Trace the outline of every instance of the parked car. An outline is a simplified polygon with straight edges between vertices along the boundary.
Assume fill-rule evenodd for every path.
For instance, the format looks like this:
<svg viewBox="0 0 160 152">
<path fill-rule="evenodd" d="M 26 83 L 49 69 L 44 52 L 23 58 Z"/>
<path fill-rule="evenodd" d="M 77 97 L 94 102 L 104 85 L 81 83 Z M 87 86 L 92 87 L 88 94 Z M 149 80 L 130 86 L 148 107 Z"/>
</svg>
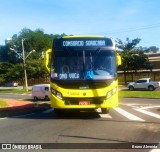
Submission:
<svg viewBox="0 0 160 152">
<path fill-rule="evenodd" d="M 18 85 L 18 83 L 16 82 L 9 82 L 5 83 L 5 86 L 8 87 L 17 87 Z"/>
<path fill-rule="evenodd" d="M 160 86 L 159 82 L 155 81 L 152 81 L 151 78 L 143 78 L 141 79 L 140 79 L 134 82 L 129 83 L 127 87 L 128 87 L 128 89 L 132 91 L 132 90 L 137 89 L 146 89 L 150 91 L 152 91 L 159 87 Z"/>
<path fill-rule="evenodd" d="M 42 99 L 46 100 L 50 100 L 50 84 L 41 84 L 37 85 L 33 85 L 32 88 L 32 96 L 34 99 L 35 100 Z"/>
</svg>

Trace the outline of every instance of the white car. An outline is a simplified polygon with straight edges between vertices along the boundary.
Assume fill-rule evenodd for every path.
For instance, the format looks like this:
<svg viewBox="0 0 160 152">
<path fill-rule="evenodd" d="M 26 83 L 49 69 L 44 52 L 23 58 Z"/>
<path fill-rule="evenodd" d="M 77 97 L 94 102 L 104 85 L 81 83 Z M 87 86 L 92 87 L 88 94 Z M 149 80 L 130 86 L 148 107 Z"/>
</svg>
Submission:
<svg viewBox="0 0 160 152">
<path fill-rule="evenodd" d="M 152 91 L 159 87 L 159 82 L 153 81 L 149 78 L 144 78 L 140 79 L 134 82 L 129 83 L 127 87 L 128 87 L 128 89 L 132 91 L 132 90 L 137 89 L 146 89 Z"/>
<path fill-rule="evenodd" d="M 35 101 L 39 99 L 50 100 L 50 84 L 40 84 L 38 85 L 33 85 L 32 88 L 32 97 L 33 97 Z"/>
</svg>

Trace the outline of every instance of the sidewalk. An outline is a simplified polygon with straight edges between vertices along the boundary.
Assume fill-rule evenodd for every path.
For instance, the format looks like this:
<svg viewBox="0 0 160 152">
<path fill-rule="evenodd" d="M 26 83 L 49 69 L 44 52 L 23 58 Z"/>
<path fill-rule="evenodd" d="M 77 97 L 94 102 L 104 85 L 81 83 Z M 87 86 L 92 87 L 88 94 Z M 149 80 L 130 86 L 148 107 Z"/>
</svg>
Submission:
<svg viewBox="0 0 160 152">
<path fill-rule="evenodd" d="M 21 101 L 13 100 L 9 99 L 9 100 L 4 99 L 4 100 L 9 106 L 4 108 L 0 108 L 1 109 L 19 109 L 32 108 L 37 106 L 37 104 L 29 101 Z"/>
<path fill-rule="evenodd" d="M 38 112 L 50 109 L 50 105 L 47 103 L 40 103 L 29 101 L 23 101 L 8 99 L 3 99 L 3 101 L 5 101 L 8 105 L 8 107 L 4 107 L 2 108 L 1 106 L 0 111 L 0 118 L 14 116 L 22 115 Z"/>
</svg>

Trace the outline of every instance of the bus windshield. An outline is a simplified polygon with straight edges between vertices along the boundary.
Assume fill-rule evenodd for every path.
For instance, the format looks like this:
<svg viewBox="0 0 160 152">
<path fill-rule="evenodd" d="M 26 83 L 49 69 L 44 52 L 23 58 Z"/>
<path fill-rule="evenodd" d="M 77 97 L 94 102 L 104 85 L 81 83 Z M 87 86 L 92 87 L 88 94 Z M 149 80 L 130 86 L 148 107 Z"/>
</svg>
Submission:
<svg viewBox="0 0 160 152">
<path fill-rule="evenodd" d="M 73 48 L 69 48 L 65 49 L 65 48 L 61 50 L 59 50 L 54 52 L 54 55 L 51 70 L 51 77 L 52 79 L 63 80 L 104 80 L 114 78 L 116 75 L 116 61 L 115 56 L 116 58 L 115 52 L 114 50 L 102 48 L 98 48 L 97 50 L 73 50 Z"/>
</svg>

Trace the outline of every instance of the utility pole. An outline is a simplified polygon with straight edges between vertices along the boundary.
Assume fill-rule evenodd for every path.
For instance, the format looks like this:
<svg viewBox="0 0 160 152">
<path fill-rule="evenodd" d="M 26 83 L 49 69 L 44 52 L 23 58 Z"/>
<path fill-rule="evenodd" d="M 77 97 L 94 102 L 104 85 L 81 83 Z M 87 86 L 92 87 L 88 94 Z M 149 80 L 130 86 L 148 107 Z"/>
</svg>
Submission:
<svg viewBox="0 0 160 152">
<path fill-rule="evenodd" d="M 24 40 L 22 37 L 22 55 L 23 63 L 24 77 L 24 81 L 25 87 L 23 84 L 23 88 L 24 86 L 27 93 L 28 91 L 28 83 L 27 79 L 26 66 L 25 59 L 24 46 Z"/>
</svg>

